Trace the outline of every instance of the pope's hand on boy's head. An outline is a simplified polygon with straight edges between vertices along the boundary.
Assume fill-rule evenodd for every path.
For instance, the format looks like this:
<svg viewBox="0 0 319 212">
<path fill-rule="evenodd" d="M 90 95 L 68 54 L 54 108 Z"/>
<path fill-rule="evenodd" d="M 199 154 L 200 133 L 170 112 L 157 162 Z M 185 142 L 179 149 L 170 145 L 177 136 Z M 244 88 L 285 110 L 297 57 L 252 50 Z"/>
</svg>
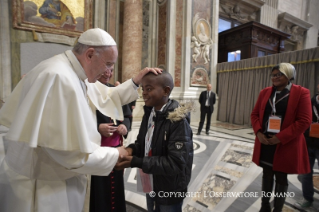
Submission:
<svg viewBox="0 0 319 212">
<path fill-rule="evenodd" d="M 158 68 L 151 68 L 147 67 L 145 68 L 138 73 L 138 75 L 133 78 L 133 82 L 138 85 L 140 84 L 142 79 L 147 73 L 151 72 L 155 74 L 155 75 L 160 74 L 162 73 L 162 69 Z"/>
</svg>

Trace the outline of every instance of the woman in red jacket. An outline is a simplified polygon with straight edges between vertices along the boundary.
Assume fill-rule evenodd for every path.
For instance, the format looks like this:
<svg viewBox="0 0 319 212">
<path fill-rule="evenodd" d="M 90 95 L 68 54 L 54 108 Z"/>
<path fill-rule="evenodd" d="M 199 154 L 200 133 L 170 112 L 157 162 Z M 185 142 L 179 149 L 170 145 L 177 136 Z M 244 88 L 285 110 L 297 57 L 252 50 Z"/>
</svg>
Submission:
<svg viewBox="0 0 319 212">
<path fill-rule="evenodd" d="M 295 77 L 295 67 L 289 63 L 281 63 L 272 68 L 271 77 L 273 86 L 263 89 L 260 93 L 257 101 L 251 115 L 251 120 L 254 131 L 256 135 L 253 157 L 253 162 L 263 168 L 262 193 L 262 205 L 260 212 L 272 211 L 269 201 L 272 195 L 274 175 L 276 179 L 274 201 L 274 212 L 281 211 L 285 201 L 285 192 L 287 192 L 288 184 L 287 174 L 302 174 L 309 173 L 310 171 L 307 149 L 303 133 L 311 125 L 311 109 L 310 94 L 309 90 L 300 86 L 290 83 Z"/>
</svg>

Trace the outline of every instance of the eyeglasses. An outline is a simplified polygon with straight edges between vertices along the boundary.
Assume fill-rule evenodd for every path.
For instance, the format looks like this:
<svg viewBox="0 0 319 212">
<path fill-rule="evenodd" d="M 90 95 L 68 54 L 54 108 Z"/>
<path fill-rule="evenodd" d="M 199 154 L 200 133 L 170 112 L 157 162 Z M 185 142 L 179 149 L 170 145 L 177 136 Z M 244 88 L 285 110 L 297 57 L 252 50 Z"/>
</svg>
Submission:
<svg viewBox="0 0 319 212">
<path fill-rule="evenodd" d="M 270 74 L 270 77 L 273 78 L 278 78 L 284 75 L 284 74 L 280 72 L 276 74 Z"/>
<path fill-rule="evenodd" d="M 114 63 L 106 63 L 106 67 L 109 69 L 115 68 L 114 67 Z"/>
</svg>

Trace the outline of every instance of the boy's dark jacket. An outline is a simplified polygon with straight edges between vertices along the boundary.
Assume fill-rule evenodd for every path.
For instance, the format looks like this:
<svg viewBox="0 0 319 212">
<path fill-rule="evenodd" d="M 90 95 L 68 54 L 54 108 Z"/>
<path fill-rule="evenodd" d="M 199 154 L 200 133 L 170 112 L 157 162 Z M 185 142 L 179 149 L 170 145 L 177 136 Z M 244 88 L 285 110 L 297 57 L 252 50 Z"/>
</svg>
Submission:
<svg viewBox="0 0 319 212">
<path fill-rule="evenodd" d="M 309 128 L 305 131 L 304 135 L 306 139 L 307 145 L 307 146 L 312 148 L 319 149 L 319 138 L 309 137 L 309 132 L 310 128 Z M 316 98 L 318 94 L 317 94 L 311 99 L 312 109 L 312 122 L 316 122 L 318 121 L 313 109 L 313 107 L 314 105 L 319 113 L 319 104 L 317 104 Z"/>
<path fill-rule="evenodd" d="M 155 126 L 151 145 L 152 149 L 152 157 L 144 157 L 145 153 L 145 138 L 147 131 L 148 120 L 152 109 L 153 108 L 144 106 L 144 114 L 138 136 L 134 144 L 128 146 L 133 149 L 133 158 L 131 163 L 131 167 L 137 167 L 142 169 L 144 173 L 153 174 L 153 187 L 157 204 L 166 205 L 175 204 L 182 201 L 185 196 L 183 192 L 187 192 L 187 187 L 190 181 L 193 159 L 193 134 L 189 124 L 188 116 L 189 110 L 187 109 L 187 105 L 180 107 L 178 102 L 174 100 L 169 100 L 163 111 L 156 111 Z M 180 192 L 179 197 L 177 193 L 167 198 L 164 197 L 160 198 L 159 195 L 163 196 L 163 192 Z"/>
</svg>

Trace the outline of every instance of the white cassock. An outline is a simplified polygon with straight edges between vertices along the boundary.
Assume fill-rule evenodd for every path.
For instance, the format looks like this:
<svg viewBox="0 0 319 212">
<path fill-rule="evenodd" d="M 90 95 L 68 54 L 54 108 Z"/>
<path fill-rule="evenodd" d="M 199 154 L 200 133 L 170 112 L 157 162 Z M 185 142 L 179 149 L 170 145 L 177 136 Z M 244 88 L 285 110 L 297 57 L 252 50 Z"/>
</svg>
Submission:
<svg viewBox="0 0 319 212">
<path fill-rule="evenodd" d="M 82 212 L 88 184 L 87 174 L 98 175 L 108 175 L 112 170 L 119 156 L 118 151 L 114 148 L 100 147 L 101 138 L 97 128 L 95 117 L 95 109 L 99 110 L 106 115 L 114 119 L 123 120 L 122 105 L 133 101 L 138 98 L 137 88 L 131 79 L 116 87 L 110 88 L 99 83 L 88 83 L 83 68 L 71 50 L 53 57 L 40 63 L 23 78 L 16 87 L 0 111 L 0 124 L 10 128 L 4 139 L 8 146 L 6 154 L 0 168 L 0 212 L 32 212 L 36 211 L 47 212 Z"/>
</svg>

